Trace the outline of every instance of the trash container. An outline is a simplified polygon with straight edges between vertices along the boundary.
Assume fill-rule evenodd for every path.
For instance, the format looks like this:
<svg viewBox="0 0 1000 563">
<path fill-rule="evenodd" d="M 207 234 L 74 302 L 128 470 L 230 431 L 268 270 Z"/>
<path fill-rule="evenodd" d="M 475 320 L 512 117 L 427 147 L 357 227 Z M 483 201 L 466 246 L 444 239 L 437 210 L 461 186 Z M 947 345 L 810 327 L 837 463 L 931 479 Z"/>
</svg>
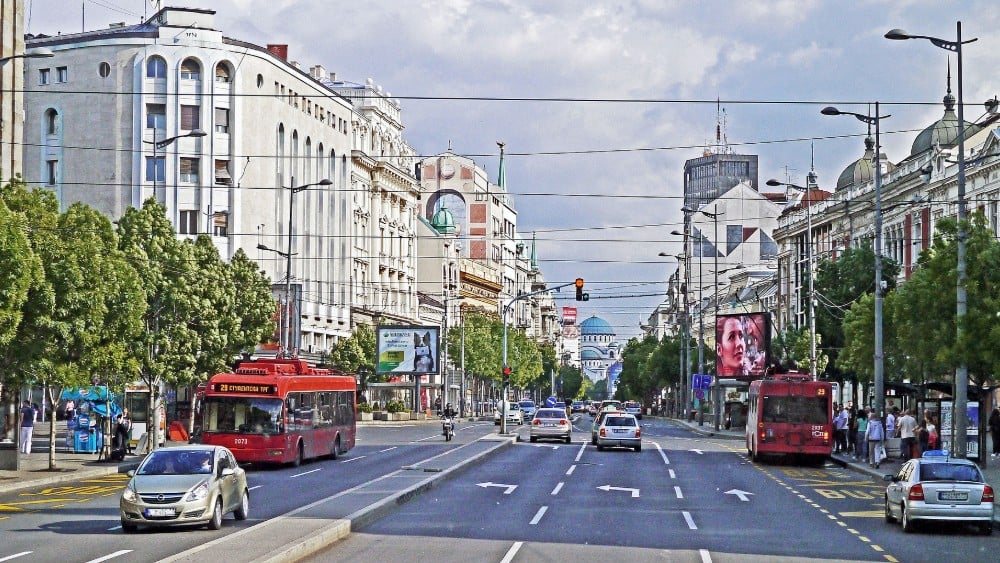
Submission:
<svg viewBox="0 0 1000 563">
<path fill-rule="evenodd" d="M 13 442 L 2 442 L 0 445 L 0 470 L 4 470 L 17 471 L 19 468 L 19 455 L 17 444 Z"/>
</svg>

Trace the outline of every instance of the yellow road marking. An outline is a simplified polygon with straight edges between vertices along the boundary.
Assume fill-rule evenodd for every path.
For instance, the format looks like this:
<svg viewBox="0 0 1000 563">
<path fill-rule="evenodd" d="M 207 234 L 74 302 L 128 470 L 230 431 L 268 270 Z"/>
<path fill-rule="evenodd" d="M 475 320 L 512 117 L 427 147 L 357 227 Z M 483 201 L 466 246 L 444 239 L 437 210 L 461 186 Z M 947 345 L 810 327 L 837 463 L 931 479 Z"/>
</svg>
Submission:
<svg viewBox="0 0 1000 563">
<path fill-rule="evenodd" d="M 49 504 L 61 502 L 70 502 L 76 499 L 57 498 L 52 499 L 48 499 L 0 504 L 0 511 L 16 512 L 25 510 L 20 506 L 25 506 Z"/>
</svg>

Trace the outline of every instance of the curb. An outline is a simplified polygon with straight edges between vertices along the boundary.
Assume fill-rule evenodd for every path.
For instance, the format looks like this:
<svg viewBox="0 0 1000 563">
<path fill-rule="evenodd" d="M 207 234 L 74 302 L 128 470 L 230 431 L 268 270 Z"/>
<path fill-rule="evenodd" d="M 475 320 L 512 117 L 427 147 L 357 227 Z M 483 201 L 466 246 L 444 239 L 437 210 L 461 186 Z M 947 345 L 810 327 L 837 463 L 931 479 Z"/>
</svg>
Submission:
<svg viewBox="0 0 1000 563">
<path fill-rule="evenodd" d="M 133 462 L 123 463 L 118 465 L 80 470 L 72 470 L 61 472 L 56 475 L 6 484 L 0 484 L 0 493 L 16 493 L 26 489 L 42 486 L 57 484 L 76 480 L 93 478 L 111 474 L 120 474 L 136 468 L 141 460 Z"/>
</svg>

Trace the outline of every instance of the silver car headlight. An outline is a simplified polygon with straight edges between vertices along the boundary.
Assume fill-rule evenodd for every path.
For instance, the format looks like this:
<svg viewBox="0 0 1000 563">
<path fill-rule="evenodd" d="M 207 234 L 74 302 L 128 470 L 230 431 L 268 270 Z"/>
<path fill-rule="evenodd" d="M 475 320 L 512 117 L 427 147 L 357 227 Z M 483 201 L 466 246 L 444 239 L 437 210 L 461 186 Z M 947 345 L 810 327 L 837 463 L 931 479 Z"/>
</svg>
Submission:
<svg viewBox="0 0 1000 563">
<path fill-rule="evenodd" d="M 187 501 L 196 501 L 201 500 L 207 497 L 209 493 L 208 481 L 202 481 L 199 485 L 194 488 L 191 492 L 189 492 L 185 499 Z"/>
<path fill-rule="evenodd" d="M 126 486 L 123 492 L 123 498 L 125 501 L 134 503 L 139 499 L 135 491 L 131 482 Z"/>
</svg>

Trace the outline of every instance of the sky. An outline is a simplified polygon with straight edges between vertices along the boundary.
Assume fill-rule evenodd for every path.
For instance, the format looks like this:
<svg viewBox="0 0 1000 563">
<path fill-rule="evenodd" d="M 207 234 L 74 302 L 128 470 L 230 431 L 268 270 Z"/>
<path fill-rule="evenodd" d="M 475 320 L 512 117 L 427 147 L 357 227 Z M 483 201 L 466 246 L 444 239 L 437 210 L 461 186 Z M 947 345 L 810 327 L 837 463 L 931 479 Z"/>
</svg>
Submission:
<svg viewBox="0 0 1000 563">
<path fill-rule="evenodd" d="M 942 116 L 949 57 L 957 95 L 956 56 L 923 41 L 889 41 L 882 36 L 892 28 L 954 41 L 961 20 L 963 39 L 978 38 L 963 49 L 965 117 L 969 122 L 983 115 L 983 101 L 1000 94 L 1000 54 L 1000 14 L 993 0 L 700 0 L 382 0 L 375 2 L 332 0 L 167 0 L 163 4 L 215 9 L 215 26 L 226 36 L 258 44 L 289 44 L 289 58 L 308 68 L 319 63 L 342 80 L 362 82 L 370 78 L 402 103 L 406 139 L 419 155 L 431 156 L 449 149 L 473 159 L 497 182 L 498 140 L 506 143 L 506 182 L 518 213 L 518 230 L 527 240 L 535 235 L 540 268 L 551 287 L 582 276 L 591 301 L 575 302 L 572 287 L 555 294 L 557 306 L 578 306 L 579 322 L 595 314 L 610 322 L 622 342 L 641 333 L 640 326 L 665 298 L 667 279 L 677 266 L 672 256 L 682 252 L 682 241 L 669 233 L 682 225 L 683 163 L 716 143 L 717 123 L 732 153 L 759 155 L 761 191 L 769 178 L 801 184 L 814 165 L 821 188 L 832 190 L 841 171 L 864 153 L 865 125 L 852 118 L 819 115 L 825 105 L 865 114 L 876 100 L 881 104 L 883 150 L 894 163 L 906 158 L 916 133 Z M 104 28 L 113 22 L 137 23 L 156 12 L 154 0 L 26 0 L 26 31 L 51 35 Z"/>
</svg>

